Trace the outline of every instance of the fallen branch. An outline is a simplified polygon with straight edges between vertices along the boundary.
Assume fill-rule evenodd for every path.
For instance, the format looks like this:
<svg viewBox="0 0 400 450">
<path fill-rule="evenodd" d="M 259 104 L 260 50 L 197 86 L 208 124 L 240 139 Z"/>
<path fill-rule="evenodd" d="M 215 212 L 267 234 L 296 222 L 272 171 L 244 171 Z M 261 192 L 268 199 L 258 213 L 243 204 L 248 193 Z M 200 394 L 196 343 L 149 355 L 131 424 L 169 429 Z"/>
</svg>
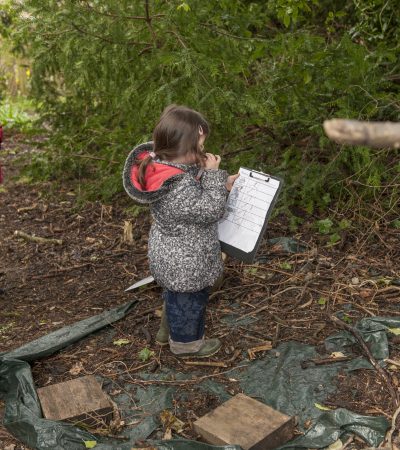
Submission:
<svg viewBox="0 0 400 450">
<path fill-rule="evenodd" d="M 31 211 L 35 209 L 36 209 L 37 205 L 37 203 L 34 203 L 33 205 L 25 207 L 18 208 L 17 211 L 18 213 Z"/>
<path fill-rule="evenodd" d="M 33 235 L 29 235 L 21 231 L 16 230 L 15 232 L 14 230 L 14 236 L 19 237 L 27 241 L 43 244 L 52 244 L 61 245 L 63 244 L 63 240 L 57 239 L 45 238 Z"/>
<path fill-rule="evenodd" d="M 394 365 L 400 367 L 400 362 L 398 361 L 396 361 L 388 358 L 384 360 L 386 363 Z"/>
<path fill-rule="evenodd" d="M 223 362 L 219 362 L 193 361 L 184 361 L 185 364 L 191 366 L 200 366 L 219 367 L 226 368 L 227 366 L 227 364 Z"/>
<path fill-rule="evenodd" d="M 302 369 L 306 369 L 311 367 L 314 365 L 325 365 L 340 362 L 344 362 L 353 359 L 352 357 L 346 356 L 342 356 L 344 357 L 340 357 L 332 358 L 334 357 L 329 358 L 317 359 L 310 359 L 302 361 L 301 364 Z"/>
<path fill-rule="evenodd" d="M 250 348 L 247 350 L 249 357 L 250 360 L 252 360 L 256 358 L 256 353 L 264 351 L 267 351 L 272 349 L 272 345 L 271 341 L 268 341 L 263 344 L 255 347 Z"/>
<path fill-rule="evenodd" d="M 329 138 L 339 143 L 354 145 L 365 145 L 370 147 L 385 148 L 385 147 L 396 148 L 400 148 L 400 123 L 386 122 L 366 122 L 354 120 L 339 119 L 325 120 L 323 125 L 325 132 Z"/>
<path fill-rule="evenodd" d="M 393 386 L 391 382 L 390 377 L 386 371 L 381 367 L 374 357 L 371 352 L 361 335 L 359 331 L 352 326 L 344 322 L 335 316 L 331 315 L 327 317 L 334 323 L 343 329 L 350 332 L 356 339 L 359 344 L 371 363 L 387 386 L 395 407 L 399 407 L 399 399 L 398 395 Z"/>
</svg>

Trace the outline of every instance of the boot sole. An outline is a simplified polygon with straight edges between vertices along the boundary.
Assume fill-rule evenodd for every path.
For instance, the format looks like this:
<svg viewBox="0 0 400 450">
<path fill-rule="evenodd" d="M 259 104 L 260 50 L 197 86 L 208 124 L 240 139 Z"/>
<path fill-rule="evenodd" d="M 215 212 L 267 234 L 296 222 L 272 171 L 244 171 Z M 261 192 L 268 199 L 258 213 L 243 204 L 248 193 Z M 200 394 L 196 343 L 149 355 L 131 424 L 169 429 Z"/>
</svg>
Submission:
<svg viewBox="0 0 400 450">
<path fill-rule="evenodd" d="M 199 355 L 195 353 L 181 354 L 174 354 L 176 357 L 185 359 L 196 358 L 206 358 L 210 357 L 214 355 L 219 351 L 221 347 L 220 347 L 213 352 L 206 355 Z"/>
<path fill-rule="evenodd" d="M 156 340 L 156 343 L 161 346 L 165 346 L 169 344 L 168 340 L 167 342 L 161 342 Z"/>
</svg>

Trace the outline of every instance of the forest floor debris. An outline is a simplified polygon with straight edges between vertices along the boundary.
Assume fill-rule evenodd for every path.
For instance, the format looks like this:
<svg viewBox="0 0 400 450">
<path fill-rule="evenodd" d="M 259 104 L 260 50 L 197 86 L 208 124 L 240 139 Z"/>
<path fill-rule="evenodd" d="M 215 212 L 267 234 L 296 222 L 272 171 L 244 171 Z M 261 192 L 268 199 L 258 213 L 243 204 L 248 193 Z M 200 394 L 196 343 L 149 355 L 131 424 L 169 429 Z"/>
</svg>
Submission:
<svg viewBox="0 0 400 450">
<path fill-rule="evenodd" d="M 248 265 L 228 259 L 224 284 L 211 298 L 207 320 L 207 335 L 222 339 L 223 349 L 204 366 L 188 364 L 155 343 L 154 339 L 159 323 L 161 304 L 161 290 L 153 283 L 132 293 L 124 292 L 127 287 L 149 275 L 146 254 L 150 216 L 144 212 L 134 218 L 125 211 L 130 204 L 122 195 L 112 206 L 93 201 L 80 208 L 75 183 L 55 191 L 52 183 L 27 184 L 19 182 L 13 149 L 30 151 L 22 136 L 15 135 L 12 140 L 5 143 L 6 183 L 0 193 L 0 324 L 0 351 L 8 351 L 59 328 L 136 298 L 140 301 L 134 314 L 52 356 L 33 363 L 33 373 L 37 388 L 89 374 L 100 375 L 117 381 L 122 372 L 134 378 L 138 370 L 156 373 L 166 367 L 184 374 L 199 373 L 201 379 L 218 378 L 232 395 L 240 392 L 237 382 L 230 381 L 230 370 L 237 366 L 239 356 L 250 351 L 255 358 L 261 358 L 269 349 L 253 352 L 268 341 L 274 349 L 281 342 L 296 341 L 321 347 L 325 338 L 336 331 L 335 325 L 327 319 L 327 315 L 339 315 L 344 322 L 351 324 L 365 317 L 382 316 L 400 316 L 400 288 L 395 281 L 400 279 L 400 230 L 392 228 L 382 229 L 376 228 L 363 235 L 348 232 L 345 241 L 337 245 L 329 245 L 326 237 L 315 232 L 312 224 L 304 224 L 295 237 L 304 246 L 299 253 L 288 253 L 282 246 L 265 244 L 261 247 L 257 263 Z M 398 442 L 397 430 L 400 425 L 388 388 L 375 370 L 360 370 L 349 374 L 338 373 L 336 394 L 325 403 L 329 407 L 344 407 L 363 414 L 383 415 L 394 422 L 391 441 Z M 219 404 L 217 396 L 198 390 L 197 381 L 192 386 L 193 396 L 185 404 L 173 406 L 183 413 L 177 418 L 187 424 Z M 399 387 L 400 336 L 394 336 L 390 341 L 390 359 L 394 361 L 389 370 L 390 381 L 397 392 Z M 266 238 L 292 235 L 287 223 L 279 216 L 270 223 Z M 62 245 L 47 245 L 14 238 L 16 229 L 28 235 L 63 241 Z M 0 426 L 0 442 L 19 450 L 24 448 Z M 189 429 L 184 431 L 189 438 L 196 438 L 195 433 Z M 188 382 L 170 380 L 178 386 Z M 148 359 L 144 358 L 143 349 L 148 349 Z M 154 383 L 141 380 L 143 386 Z M 115 344 L 120 340 L 125 340 L 123 345 Z"/>
</svg>

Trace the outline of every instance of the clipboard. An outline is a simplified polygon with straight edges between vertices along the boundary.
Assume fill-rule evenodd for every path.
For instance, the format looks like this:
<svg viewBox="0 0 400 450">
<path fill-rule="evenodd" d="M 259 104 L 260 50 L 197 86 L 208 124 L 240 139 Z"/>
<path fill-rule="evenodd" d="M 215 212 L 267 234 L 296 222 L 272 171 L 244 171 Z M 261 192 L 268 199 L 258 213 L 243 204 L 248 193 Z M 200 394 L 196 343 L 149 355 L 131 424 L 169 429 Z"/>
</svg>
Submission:
<svg viewBox="0 0 400 450">
<path fill-rule="evenodd" d="M 218 233 L 222 251 L 235 258 L 248 263 L 253 262 L 267 227 L 268 222 L 283 185 L 283 179 L 250 169 L 241 167 L 239 171 L 240 176 L 235 182 L 227 200 L 225 213 L 218 223 Z"/>
</svg>

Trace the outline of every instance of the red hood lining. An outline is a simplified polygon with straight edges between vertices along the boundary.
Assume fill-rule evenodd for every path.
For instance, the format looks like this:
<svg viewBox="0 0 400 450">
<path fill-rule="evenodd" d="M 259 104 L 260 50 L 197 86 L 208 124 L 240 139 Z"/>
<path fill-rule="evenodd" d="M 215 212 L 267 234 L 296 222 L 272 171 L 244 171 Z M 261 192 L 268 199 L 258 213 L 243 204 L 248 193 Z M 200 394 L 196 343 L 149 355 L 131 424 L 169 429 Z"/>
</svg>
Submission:
<svg viewBox="0 0 400 450">
<path fill-rule="evenodd" d="M 145 178 L 145 187 L 143 188 L 140 184 L 138 180 L 139 174 L 139 167 L 136 163 L 131 167 L 130 174 L 130 179 L 134 187 L 139 190 L 143 192 L 147 192 L 156 191 L 160 188 L 165 181 L 174 176 L 185 172 L 180 169 L 170 166 L 166 164 L 156 162 L 152 162 L 146 167 Z M 149 152 L 143 152 L 138 155 L 137 159 L 140 160 L 144 159 L 148 156 Z"/>
</svg>

